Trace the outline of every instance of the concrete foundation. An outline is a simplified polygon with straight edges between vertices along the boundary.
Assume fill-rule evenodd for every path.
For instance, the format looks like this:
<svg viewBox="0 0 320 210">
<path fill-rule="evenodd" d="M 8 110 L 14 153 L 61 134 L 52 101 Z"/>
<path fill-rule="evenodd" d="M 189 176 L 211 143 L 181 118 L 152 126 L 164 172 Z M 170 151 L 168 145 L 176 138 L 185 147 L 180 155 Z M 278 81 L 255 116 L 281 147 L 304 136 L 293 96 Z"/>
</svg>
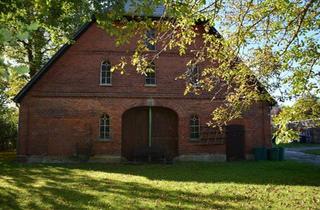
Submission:
<svg viewBox="0 0 320 210">
<path fill-rule="evenodd" d="M 196 155 L 181 155 L 176 158 L 175 157 L 175 161 L 195 161 L 218 162 L 222 162 L 226 161 L 226 155 L 224 154 L 198 154 Z"/>
</svg>

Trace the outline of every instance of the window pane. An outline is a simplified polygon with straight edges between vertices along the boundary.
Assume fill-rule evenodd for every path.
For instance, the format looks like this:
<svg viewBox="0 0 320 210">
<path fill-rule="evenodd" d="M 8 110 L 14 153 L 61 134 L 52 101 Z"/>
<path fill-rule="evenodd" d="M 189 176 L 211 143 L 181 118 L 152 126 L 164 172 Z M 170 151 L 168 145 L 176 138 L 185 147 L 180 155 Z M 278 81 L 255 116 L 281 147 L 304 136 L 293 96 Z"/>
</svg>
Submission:
<svg viewBox="0 0 320 210">
<path fill-rule="evenodd" d="M 104 84 L 106 83 L 106 73 L 107 72 L 103 71 L 101 73 L 101 83 Z"/>
<path fill-rule="evenodd" d="M 109 132 L 105 132 L 105 139 L 109 138 L 110 136 L 109 137 Z"/>
<path fill-rule="evenodd" d="M 197 133 L 198 132 L 198 128 L 196 127 L 191 127 L 191 132 L 193 133 Z"/>
<path fill-rule="evenodd" d="M 109 132 L 109 125 L 108 125 L 106 126 L 105 127 L 105 132 Z"/>
<path fill-rule="evenodd" d="M 149 30 L 147 32 L 147 38 L 151 38 L 151 39 L 155 38 L 155 30 L 153 29 Z"/>
<path fill-rule="evenodd" d="M 105 128 L 101 126 L 100 129 L 100 138 L 103 139 L 104 139 L 105 134 L 104 129 Z"/>
<path fill-rule="evenodd" d="M 109 133 L 110 133 L 109 118 L 109 116 L 106 120 L 105 133 L 105 138 L 109 138 L 110 137 Z"/>
<path fill-rule="evenodd" d="M 198 139 L 199 138 L 199 134 L 197 133 L 191 133 L 191 136 L 189 136 L 193 139 Z"/>
<path fill-rule="evenodd" d="M 151 50 L 155 50 L 155 45 L 154 45 L 149 42 L 145 45 L 147 45 L 147 49 Z"/>
</svg>

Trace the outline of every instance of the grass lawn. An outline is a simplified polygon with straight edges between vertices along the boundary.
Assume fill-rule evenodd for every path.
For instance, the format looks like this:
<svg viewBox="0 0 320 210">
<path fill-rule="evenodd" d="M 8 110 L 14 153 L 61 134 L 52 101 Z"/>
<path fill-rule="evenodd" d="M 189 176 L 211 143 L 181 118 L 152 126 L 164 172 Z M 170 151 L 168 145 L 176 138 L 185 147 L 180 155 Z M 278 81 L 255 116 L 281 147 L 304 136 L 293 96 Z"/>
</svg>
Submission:
<svg viewBox="0 0 320 210">
<path fill-rule="evenodd" d="M 316 155 L 320 155 L 320 149 L 309 149 L 311 150 L 307 150 L 303 151 L 304 153 Z"/>
<path fill-rule="evenodd" d="M 279 209 L 320 209 L 320 166 L 287 161 L 279 162 L 264 161 L 260 162 L 202 163 L 193 162 L 168 165 L 147 164 L 139 165 L 117 164 L 75 164 L 71 165 L 45 164 L 21 164 L 11 162 L 3 157 L 0 161 L 0 209 L 125 209 L 264 209 L 268 208 Z"/>
<path fill-rule="evenodd" d="M 279 146 L 287 148 L 294 148 L 309 147 L 320 147 L 320 144 L 306 143 L 297 143 L 291 142 L 293 143 L 283 143 L 275 145 L 275 146 Z"/>
</svg>

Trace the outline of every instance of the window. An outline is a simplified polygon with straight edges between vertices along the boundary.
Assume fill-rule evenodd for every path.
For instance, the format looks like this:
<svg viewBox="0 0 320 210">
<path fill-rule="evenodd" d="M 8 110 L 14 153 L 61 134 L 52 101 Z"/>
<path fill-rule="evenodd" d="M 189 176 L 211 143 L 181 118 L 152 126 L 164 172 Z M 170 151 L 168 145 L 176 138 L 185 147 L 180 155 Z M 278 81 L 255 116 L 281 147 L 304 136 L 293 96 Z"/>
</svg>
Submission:
<svg viewBox="0 0 320 210">
<path fill-rule="evenodd" d="M 110 118 L 107 114 L 103 114 L 100 118 L 100 139 L 102 140 L 106 140 L 110 139 Z"/>
<path fill-rule="evenodd" d="M 191 85 L 196 86 L 200 85 L 199 84 L 200 76 L 199 69 L 197 65 L 193 65 L 190 69 L 189 67 L 189 74 L 188 72 L 189 77 L 189 81 Z"/>
<path fill-rule="evenodd" d="M 155 43 L 153 43 L 155 40 L 155 30 L 153 29 L 149 30 L 146 33 L 146 37 L 145 44 L 148 50 L 156 50 Z"/>
<path fill-rule="evenodd" d="M 148 68 L 147 68 L 146 72 L 145 81 L 145 85 L 149 85 L 153 86 L 156 85 L 156 73 L 155 64 L 153 63 L 152 62 Z"/>
<path fill-rule="evenodd" d="M 105 61 L 101 63 L 101 67 L 100 82 L 101 85 L 111 85 L 112 83 L 112 77 L 111 66 L 110 62 L 106 61 Z"/>
<path fill-rule="evenodd" d="M 199 140 L 200 138 L 200 121 L 198 116 L 196 115 L 192 115 L 190 119 L 190 139 L 193 140 Z"/>
</svg>

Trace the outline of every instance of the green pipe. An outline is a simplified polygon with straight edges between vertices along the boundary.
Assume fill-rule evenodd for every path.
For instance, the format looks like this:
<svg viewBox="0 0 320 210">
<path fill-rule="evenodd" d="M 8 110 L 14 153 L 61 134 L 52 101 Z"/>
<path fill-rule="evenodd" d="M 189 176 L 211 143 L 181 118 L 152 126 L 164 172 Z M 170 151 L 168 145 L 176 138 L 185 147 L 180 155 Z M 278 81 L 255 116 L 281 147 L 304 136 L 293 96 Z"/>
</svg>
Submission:
<svg viewBox="0 0 320 210">
<path fill-rule="evenodd" d="M 153 107 L 149 106 L 149 147 L 151 147 L 152 143 L 152 108 Z"/>
</svg>

